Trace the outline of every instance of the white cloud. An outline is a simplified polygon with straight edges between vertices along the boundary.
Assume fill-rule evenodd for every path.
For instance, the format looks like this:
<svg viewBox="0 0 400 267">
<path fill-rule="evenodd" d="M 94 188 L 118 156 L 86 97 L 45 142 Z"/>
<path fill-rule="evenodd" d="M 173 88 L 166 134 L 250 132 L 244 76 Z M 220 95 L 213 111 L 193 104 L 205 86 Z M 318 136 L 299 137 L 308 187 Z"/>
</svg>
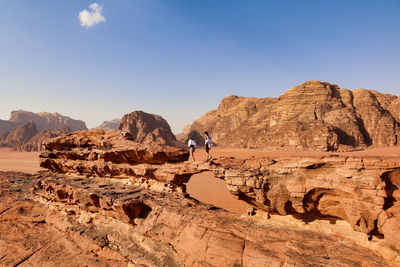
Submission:
<svg viewBox="0 0 400 267">
<path fill-rule="evenodd" d="M 86 10 L 79 12 L 79 18 L 82 26 L 86 27 L 88 28 L 98 24 L 98 23 L 106 21 L 104 16 L 102 14 L 102 6 L 97 3 L 93 3 L 89 5 L 90 11 Z"/>
</svg>

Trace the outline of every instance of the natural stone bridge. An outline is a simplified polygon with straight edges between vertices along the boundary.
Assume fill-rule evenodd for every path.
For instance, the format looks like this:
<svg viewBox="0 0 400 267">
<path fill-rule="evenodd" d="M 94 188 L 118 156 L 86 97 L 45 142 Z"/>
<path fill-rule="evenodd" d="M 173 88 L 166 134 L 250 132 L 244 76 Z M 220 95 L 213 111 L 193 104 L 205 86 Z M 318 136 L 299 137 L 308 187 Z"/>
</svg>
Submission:
<svg viewBox="0 0 400 267">
<path fill-rule="evenodd" d="M 188 158 L 188 152 L 175 147 L 159 146 L 146 146 L 132 142 L 120 133 L 115 131 L 92 130 L 68 135 L 47 141 L 44 145 L 46 151 L 41 156 L 41 166 L 57 173 L 42 172 L 36 187 L 43 199 L 59 202 L 103 213 L 109 213 L 112 217 L 131 224 L 147 233 L 150 228 L 163 222 L 166 227 L 152 233 L 151 240 L 171 240 L 175 252 L 188 265 L 213 262 L 210 255 L 202 260 L 196 251 L 206 247 L 214 246 L 215 253 L 214 257 L 216 266 L 221 259 L 240 264 L 245 262 L 249 265 L 268 262 L 283 262 L 276 259 L 278 252 L 273 256 L 259 252 L 266 247 L 255 245 L 259 242 L 280 242 L 269 240 L 274 236 L 271 232 L 264 234 L 254 225 L 237 221 L 227 212 L 220 210 L 216 212 L 207 205 L 196 202 L 185 195 L 185 185 L 193 174 L 205 171 L 213 171 L 216 177 L 224 179 L 230 192 L 259 210 L 282 215 L 289 214 L 306 221 L 318 218 L 329 218 L 333 220 L 344 220 L 350 223 L 355 230 L 371 235 L 383 237 L 400 251 L 400 239 L 397 234 L 400 226 L 399 211 L 400 160 L 392 157 L 357 157 L 341 156 L 254 158 L 243 160 L 232 158 L 219 158 L 210 162 L 194 163 L 185 162 Z M 215 244 L 205 243 L 202 236 L 212 229 L 209 239 L 229 240 L 227 247 Z M 312 241 L 292 235 L 289 240 L 301 240 L 300 243 Z M 209 227 L 204 226 L 204 219 L 198 218 L 197 213 L 208 218 Z M 341 250 L 329 243 L 329 251 Z M 181 222 L 186 222 L 184 230 L 178 226 Z M 190 239 L 185 235 L 186 231 L 192 232 Z M 175 230 L 181 237 L 174 240 Z M 311 246 L 309 253 L 314 254 L 315 247 Z M 285 256 L 286 262 L 291 262 L 290 257 Z M 222 229 L 231 229 L 227 232 L 221 233 Z M 191 214 L 188 222 L 187 214 Z M 251 234 L 248 229 L 254 230 Z"/>
</svg>

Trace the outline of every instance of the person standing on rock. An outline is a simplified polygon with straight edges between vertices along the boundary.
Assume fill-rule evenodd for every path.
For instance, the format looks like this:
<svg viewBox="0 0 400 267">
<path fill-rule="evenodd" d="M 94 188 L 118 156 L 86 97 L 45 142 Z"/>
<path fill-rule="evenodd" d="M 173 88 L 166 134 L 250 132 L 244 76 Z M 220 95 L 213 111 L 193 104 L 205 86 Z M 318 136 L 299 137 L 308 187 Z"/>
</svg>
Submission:
<svg viewBox="0 0 400 267">
<path fill-rule="evenodd" d="M 193 161 L 195 161 L 194 153 L 197 146 L 196 142 L 191 138 L 193 137 L 190 137 L 188 141 L 188 145 L 190 152 L 191 158 L 192 156 Z"/>
<path fill-rule="evenodd" d="M 213 143 L 207 131 L 204 132 L 205 138 L 205 150 L 207 154 L 207 158 L 206 161 L 212 160 L 211 159 L 212 157 L 209 152 L 213 144 Z"/>
</svg>

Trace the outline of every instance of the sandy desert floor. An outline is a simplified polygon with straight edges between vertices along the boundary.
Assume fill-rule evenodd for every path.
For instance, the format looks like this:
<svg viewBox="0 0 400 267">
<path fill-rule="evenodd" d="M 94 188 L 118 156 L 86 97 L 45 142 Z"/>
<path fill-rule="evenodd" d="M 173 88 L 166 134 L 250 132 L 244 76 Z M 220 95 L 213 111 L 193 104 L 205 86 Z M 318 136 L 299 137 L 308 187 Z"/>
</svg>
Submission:
<svg viewBox="0 0 400 267">
<path fill-rule="evenodd" d="M 194 198 L 198 199 L 199 201 L 217 206 L 238 214 L 245 213 L 248 205 L 244 202 L 236 199 L 231 195 L 227 189 L 224 181 L 219 179 L 215 178 L 211 172 L 206 172 L 199 174 L 193 175 L 187 186 L 187 192 Z M 359 156 L 400 156 L 400 147 L 391 147 L 389 148 L 376 148 L 364 150 L 360 150 L 351 152 L 315 152 L 311 151 L 307 152 L 291 151 L 268 151 L 257 149 L 242 149 L 220 148 L 214 148 L 210 151 L 213 157 L 231 157 L 240 158 L 261 157 L 294 156 L 317 157 L 330 155 L 334 154 L 338 155 Z M 15 152 L 8 148 L 0 148 L 0 171 L 18 171 L 32 173 L 40 170 L 38 156 L 40 152 Z M 196 161 L 204 161 L 207 155 L 203 149 L 197 149 L 195 152 Z"/>
</svg>

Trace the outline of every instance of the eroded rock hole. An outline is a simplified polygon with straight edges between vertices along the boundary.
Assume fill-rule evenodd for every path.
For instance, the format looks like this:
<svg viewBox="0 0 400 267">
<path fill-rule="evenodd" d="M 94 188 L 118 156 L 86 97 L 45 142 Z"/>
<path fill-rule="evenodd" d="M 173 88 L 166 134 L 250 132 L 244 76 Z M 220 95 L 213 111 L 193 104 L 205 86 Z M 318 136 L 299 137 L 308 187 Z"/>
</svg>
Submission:
<svg viewBox="0 0 400 267">
<path fill-rule="evenodd" d="M 387 210 L 393 206 L 395 201 L 397 200 L 393 197 L 395 190 L 396 192 L 399 188 L 400 182 L 400 169 L 397 169 L 393 171 L 389 171 L 382 174 L 381 178 L 385 183 L 385 190 L 388 196 L 384 198 L 384 205 L 382 209 Z"/>
<path fill-rule="evenodd" d="M 134 219 L 138 218 L 142 218 L 141 219 L 147 218 L 148 214 L 152 211 L 151 207 L 142 202 L 130 202 L 132 203 L 127 203 L 122 205 L 122 208 L 124 212 L 128 217 L 129 219 L 129 223 L 134 224 Z"/>
</svg>

